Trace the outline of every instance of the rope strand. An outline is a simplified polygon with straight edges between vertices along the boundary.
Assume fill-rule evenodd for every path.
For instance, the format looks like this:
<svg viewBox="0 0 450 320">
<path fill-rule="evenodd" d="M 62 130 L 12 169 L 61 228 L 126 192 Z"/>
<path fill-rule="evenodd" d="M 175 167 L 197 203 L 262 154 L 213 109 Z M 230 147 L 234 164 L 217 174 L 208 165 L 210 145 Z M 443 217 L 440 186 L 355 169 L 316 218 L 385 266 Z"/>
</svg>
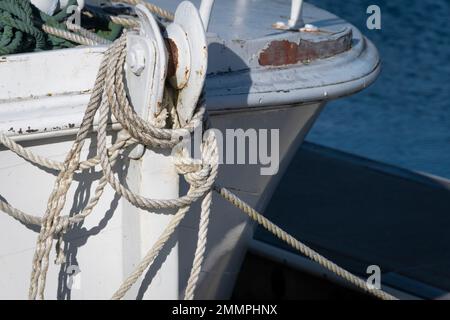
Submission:
<svg viewBox="0 0 450 320">
<path fill-rule="evenodd" d="M 252 208 L 252 207 L 225 188 L 216 185 L 213 189 L 226 200 L 238 208 L 259 224 L 278 238 L 286 243 L 290 246 L 319 264 L 360 289 L 380 299 L 387 300 L 398 300 L 395 297 L 381 290 L 377 289 L 371 290 L 363 280 L 337 265 L 295 238 L 286 232 Z"/>
</svg>

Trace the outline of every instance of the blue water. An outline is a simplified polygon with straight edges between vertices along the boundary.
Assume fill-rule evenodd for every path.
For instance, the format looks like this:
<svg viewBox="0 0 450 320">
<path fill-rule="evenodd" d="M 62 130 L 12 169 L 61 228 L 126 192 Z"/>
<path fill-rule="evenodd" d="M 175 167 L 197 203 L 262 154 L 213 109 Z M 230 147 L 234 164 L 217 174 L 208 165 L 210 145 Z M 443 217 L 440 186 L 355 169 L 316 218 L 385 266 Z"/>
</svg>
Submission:
<svg viewBox="0 0 450 320">
<path fill-rule="evenodd" d="M 315 125 L 307 140 L 409 169 L 422 171 L 450 178 L 450 0 L 407 1 L 397 0 L 382 1 L 378 0 L 348 0 L 344 1 L 328 0 L 310 0 L 309 2 L 334 13 L 357 26 L 379 49 L 383 65 L 382 72 L 376 83 L 366 90 L 356 95 L 329 104 Z M 373 3 L 381 8 L 382 30 L 368 30 L 366 26 L 366 8 Z"/>
</svg>

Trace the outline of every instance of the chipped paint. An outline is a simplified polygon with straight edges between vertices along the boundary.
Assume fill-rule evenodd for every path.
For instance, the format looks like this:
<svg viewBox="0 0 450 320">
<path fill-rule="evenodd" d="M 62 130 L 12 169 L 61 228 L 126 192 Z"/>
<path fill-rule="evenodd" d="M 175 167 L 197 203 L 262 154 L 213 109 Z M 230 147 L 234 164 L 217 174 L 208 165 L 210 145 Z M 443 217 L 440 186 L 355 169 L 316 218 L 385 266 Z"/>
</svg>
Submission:
<svg viewBox="0 0 450 320">
<path fill-rule="evenodd" d="M 300 63 L 307 63 L 319 59 L 328 58 L 351 49 L 352 33 L 350 29 L 350 31 L 335 39 L 331 39 L 320 41 L 312 41 L 301 39 L 298 43 L 286 40 L 277 40 L 270 42 L 266 48 L 261 51 L 258 61 L 261 66 L 277 66 L 290 65 Z"/>
<path fill-rule="evenodd" d="M 26 131 L 24 132 L 29 133 L 35 133 L 39 131 L 38 129 L 31 129 L 31 127 L 28 127 Z"/>
</svg>

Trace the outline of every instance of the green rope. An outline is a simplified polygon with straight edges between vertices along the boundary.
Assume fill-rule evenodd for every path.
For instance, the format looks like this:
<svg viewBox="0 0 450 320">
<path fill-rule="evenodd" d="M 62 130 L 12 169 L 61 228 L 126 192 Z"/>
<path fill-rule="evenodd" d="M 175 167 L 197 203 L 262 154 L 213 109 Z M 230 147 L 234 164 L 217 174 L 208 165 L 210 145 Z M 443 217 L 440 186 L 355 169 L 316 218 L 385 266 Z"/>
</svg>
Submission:
<svg viewBox="0 0 450 320">
<path fill-rule="evenodd" d="M 123 29 L 123 27 L 110 21 L 108 21 L 108 26 L 107 30 L 99 30 L 96 34 L 108 40 L 113 41 L 117 39 L 121 34 Z"/>
<path fill-rule="evenodd" d="M 3 54 L 13 53 L 17 50 L 25 49 L 24 46 L 27 46 L 31 41 L 33 38 L 36 49 L 43 49 L 45 45 L 45 37 L 43 32 L 35 27 L 32 22 L 33 12 L 30 1 L 24 0 L 0 0 L 0 24 L 2 27 L 2 46 L 0 50 Z"/>
<path fill-rule="evenodd" d="M 11 27 L 6 25 L 7 26 L 2 26 L 3 31 L 2 35 L 0 39 L 0 54 L 4 55 L 12 52 L 16 52 L 19 48 L 22 42 L 23 37 L 23 33 L 19 31 L 15 33 L 13 33 L 13 29 Z"/>
<path fill-rule="evenodd" d="M 67 6 L 52 16 L 46 14 L 38 9 L 28 0 L 0 0 L 0 55 L 5 55 L 17 53 L 67 48 L 76 46 L 77 44 L 67 40 L 45 33 L 42 29 L 43 24 L 63 30 L 67 30 L 65 23 L 70 14 L 67 12 L 67 8 L 77 4 L 77 0 L 70 0 Z M 82 24 L 86 22 L 91 25 L 97 35 L 106 39 L 112 41 L 118 38 L 122 31 L 122 27 L 102 18 L 90 19 L 83 18 Z"/>
</svg>

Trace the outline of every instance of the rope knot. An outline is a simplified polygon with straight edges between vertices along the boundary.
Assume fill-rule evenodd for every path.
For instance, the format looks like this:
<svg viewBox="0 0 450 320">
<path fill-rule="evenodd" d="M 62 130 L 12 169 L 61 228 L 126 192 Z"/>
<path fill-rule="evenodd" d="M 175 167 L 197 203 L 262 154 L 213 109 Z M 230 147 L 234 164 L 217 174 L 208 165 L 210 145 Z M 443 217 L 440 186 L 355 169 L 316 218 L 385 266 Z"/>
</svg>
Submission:
<svg viewBox="0 0 450 320">
<path fill-rule="evenodd" d="M 176 169 L 179 174 L 184 176 L 185 180 L 193 187 L 197 189 L 201 188 L 207 190 L 211 188 L 216 178 L 219 159 L 218 160 L 217 144 L 215 134 L 209 130 L 204 139 L 201 147 L 201 159 L 195 159 L 190 156 L 187 148 L 181 144 L 175 147 L 174 152 L 174 162 Z"/>
<path fill-rule="evenodd" d="M 182 148 L 176 155 L 174 158 L 174 163 L 178 174 L 183 175 L 186 181 L 194 188 L 198 188 L 205 184 L 211 172 L 211 167 L 207 164 L 205 165 L 202 160 L 194 159 L 189 156 L 186 148 Z"/>
</svg>

